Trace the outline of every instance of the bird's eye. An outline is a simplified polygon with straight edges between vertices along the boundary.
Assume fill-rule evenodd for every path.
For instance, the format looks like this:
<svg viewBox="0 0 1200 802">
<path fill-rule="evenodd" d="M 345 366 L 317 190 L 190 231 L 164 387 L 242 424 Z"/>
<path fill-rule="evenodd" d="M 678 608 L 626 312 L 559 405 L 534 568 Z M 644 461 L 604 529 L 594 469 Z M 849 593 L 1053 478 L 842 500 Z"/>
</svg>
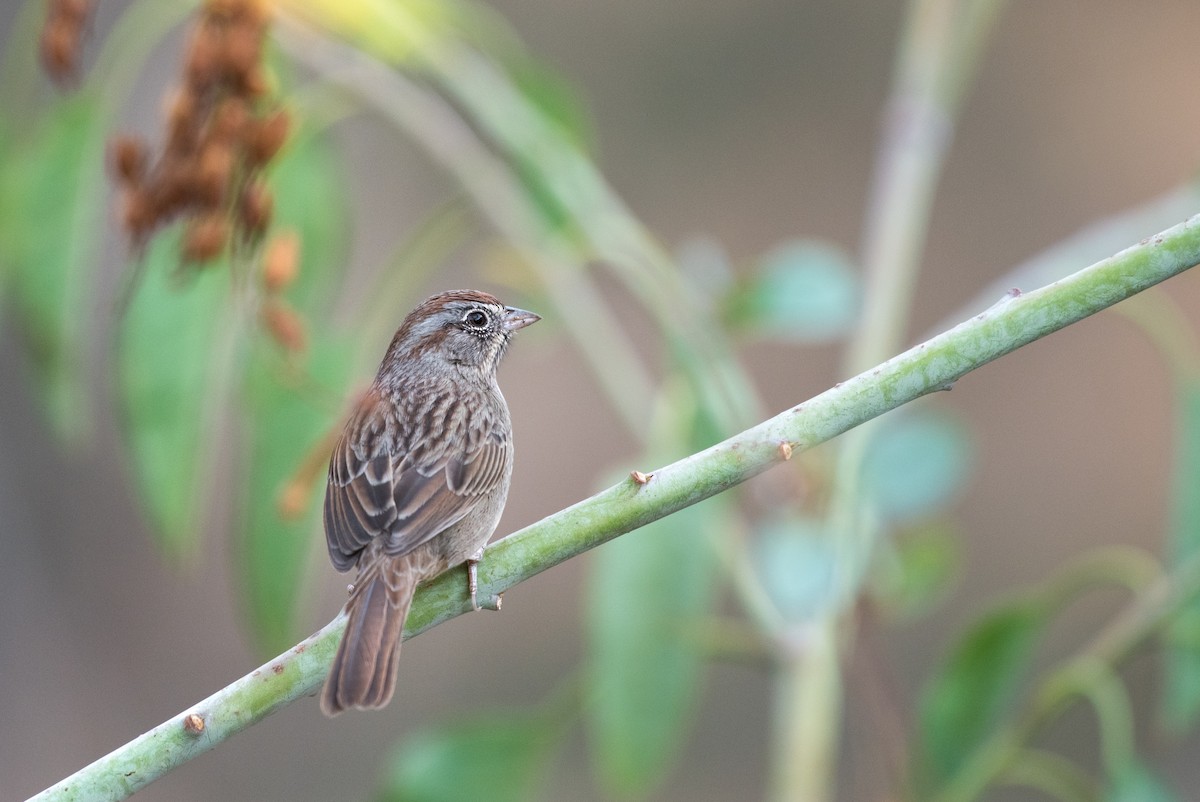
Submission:
<svg viewBox="0 0 1200 802">
<path fill-rule="evenodd" d="M 483 328 L 489 323 L 489 316 L 482 310 L 475 309 L 470 311 L 464 316 L 463 321 L 466 325 L 475 328 Z"/>
</svg>

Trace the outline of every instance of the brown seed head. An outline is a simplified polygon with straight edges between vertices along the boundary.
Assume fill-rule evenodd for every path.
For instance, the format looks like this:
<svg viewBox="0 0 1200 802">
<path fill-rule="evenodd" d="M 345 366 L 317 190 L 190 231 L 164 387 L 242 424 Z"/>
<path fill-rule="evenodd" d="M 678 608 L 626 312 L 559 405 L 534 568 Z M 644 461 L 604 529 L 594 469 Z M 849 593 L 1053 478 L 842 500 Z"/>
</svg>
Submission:
<svg viewBox="0 0 1200 802">
<path fill-rule="evenodd" d="M 231 181 L 234 165 L 234 154 L 230 147 L 222 143 L 210 142 L 201 152 L 195 172 L 192 195 L 197 202 L 203 205 L 214 207 L 220 204 Z"/>
<path fill-rule="evenodd" d="M 187 154 L 193 150 L 198 136 L 198 102 L 195 94 L 187 89 L 181 89 L 170 99 L 166 114 L 168 134 L 168 140 L 166 149 L 169 154 Z"/>
<path fill-rule="evenodd" d="M 244 4 L 245 0 L 206 0 L 203 11 L 207 18 L 215 21 L 221 23 L 227 22 L 231 20 L 238 14 L 239 10 Z"/>
<path fill-rule="evenodd" d="M 78 65 L 80 38 L 79 25 L 53 19 L 49 19 L 42 32 L 40 43 L 40 51 L 43 67 L 51 78 L 60 82 L 66 80 L 75 74 Z"/>
<path fill-rule="evenodd" d="M 246 144 L 246 159 L 251 166 L 261 166 L 270 161 L 278 152 L 287 138 L 291 119 L 286 111 L 278 110 L 265 118 L 257 121 L 248 134 Z"/>
<path fill-rule="evenodd" d="M 203 91 L 216 82 L 219 77 L 218 63 L 222 47 L 220 32 L 215 26 L 201 23 L 196 28 L 191 38 L 185 59 L 184 78 L 190 88 L 196 91 Z"/>
<path fill-rule="evenodd" d="M 284 301 L 276 298 L 265 302 L 261 311 L 263 325 L 278 344 L 286 350 L 293 352 L 303 351 L 306 346 L 306 336 L 304 322 L 296 311 Z"/>
<path fill-rule="evenodd" d="M 261 98 L 268 93 L 270 86 L 265 70 L 259 65 L 255 65 L 249 70 L 240 74 L 240 91 L 246 96 L 253 99 Z"/>
<path fill-rule="evenodd" d="M 231 142 L 242 137 L 250 120 L 250 113 L 246 103 L 242 98 L 232 96 L 223 100 L 214 115 L 211 130 L 211 138 L 225 142 Z"/>
<path fill-rule="evenodd" d="M 185 231 L 182 247 L 182 256 L 186 262 L 204 262 L 213 259 L 223 251 L 229 238 L 229 223 L 219 212 L 190 220 Z"/>
<path fill-rule="evenodd" d="M 310 488 L 304 483 L 294 479 L 284 486 L 276 501 L 276 510 L 281 519 L 285 521 L 294 521 L 299 519 L 305 512 L 308 502 Z"/>
<path fill-rule="evenodd" d="M 243 190 L 240 206 L 239 224 L 245 234 L 252 236 L 260 235 L 269 225 L 273 212 L 273 197 L 264 184 L 255 180 L 247 184 Z"/>
<path fill-rule="evenodd" d="M 247 24 L 260 28 L 265 29 L 271 18 L 272 10 L 269 3 L 262 0 L 245 0 L 241 5 L 242 14 Z"/>
<path fill-rule="evenodd" d="M 118 179 L 124 184 L 129 185 L 139 183 L 144 176 L 147 158 L 146 146 L 144 142 L 134 136 L 117 136 L 110 142 L 110 159 Z"/>
<path fill-rule="evenodd" d="M 189 168 L 188 164 L 176 160 L 163 165 L 154 182 L 148 189 L 152 197 L 156 215 L 161 218 L 168 218 L 192 201 L 195 177 L 195 170 Z"/>
<path fill-rule="evenodd" d="M 53 12 L 58 19 L 82 24 L 90 10 L 91 0 L 53 0 Z"/>
<path fill-rule="evenodd" d="M 130 185 L 122 197 L 122 224 L 133 240 L 140 240 L 148 232 L 155 222 L 154 208 L 144 189 L 140 186 Z"/>
<path fill-rule="evenodd" d="M 268 293 L 278 293 L 292 283 L 298 273 L 300 256 L 300 239 L 296 232 L 290 230 L 281 232 L 273 237 L 266 247 L 263 258 L 263 284 Z"/>
<path fill-rule="evenodd" d="M 224 71 L 235 82 L 248 73 L 258 65 L 261 57 L 262 31 L 254 26 L 240 21 L 229 26 L 224 35 L 222 54 L 222 64 Z"/>
</svg>

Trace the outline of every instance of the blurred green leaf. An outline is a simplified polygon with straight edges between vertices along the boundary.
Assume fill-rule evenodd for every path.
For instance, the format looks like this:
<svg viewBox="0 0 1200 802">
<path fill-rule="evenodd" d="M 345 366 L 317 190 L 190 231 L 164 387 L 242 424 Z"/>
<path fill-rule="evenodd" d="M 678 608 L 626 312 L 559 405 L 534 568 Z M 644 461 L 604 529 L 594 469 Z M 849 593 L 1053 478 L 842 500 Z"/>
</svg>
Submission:
<svg viewBox="0 0 1200 802">
<path fill-rule="evenodd" d="M 515 711 L 505 714 L 497 714 L 417 734 L 399 748 L 390 761 L 383 788 L 377 798 L 381 802 L 458 802 L 462 800 L 488 800 L 492 802 L 526 802 L 535 798 L 548 762 L 561 739 L 561 725 L 545 715 Z"/>
<path fill-rule="evenodd" d="M 924 412 L 914 412 L 888 417 L 877 429 L 869 445 L 863 467 L 863 487 L 883 517 L 903 523 L 932 514 L 949 501 L 965 483 L 970 462 L 969 440 L 964 428 L 945 416 Z"/>
<path fill-rule="evenodd" d="M 728 314 L 731 323 L 765 335 L 807 342 L 825 342 L 842 336 L 856 320 L 860 301 L 860 286 L 853 262 L 841 248 L 825 242 L 801 240 L 782 245 L 764 256 L 750 282 L 730 299 Z"/>
<path fill-rule="evenodd" d="M 687 635 L 689 622 L 699 622 L 709 613 L 716 556 L 706 536 L 722 503 L 715 499 L 690 507 L 603 546 L 596 554 L 589 596 L 590 686 L 588 717 L 599 774 L 612 793 L 628 796 L 645 792 L 664 775 L 682 744 L 699 689 L 705 659 Z"/>
<path fill-rule="evenodd" d="M 300 310 L 324 318 L 324 313 L 332 306 L 333 296 L 346 264 L 347 232 L 349 228 L 346 211 L 348 207 L 340 162 L 326 140 L 302 129 L 289 141 L 271 169 L 268 179 L 276 199 L 274 232 L 292 230 L 300 236 L 300 268 L 296 280 L 285 292 L 285 297 Z"/>
<path fill-rule="evenodd" d="M 40 31 L 45 19 L 46 11 L 44 0 L 24 0 L 19 11 L 10 19 L 6 37 L 0 45 L 0 109 L 4 109 L 4 114 L 0 116 L 0 149 L 5 145 L 7 136 L 16 134 L 27 125 L 33 115 L 36 95 L 45 83 L 39 79 L 40 62 L 38 52 Z"/>
<path fill-rule="evenodd" d="M 965 764 L 973 752 L 993 731 L 1013 702 L 1049 613 L 1045 606 L 1033 600 L 1022 599 L 990 612 L 974 625 L 962 639 L 943 668 L 933 676 L 922 697 L 919 716 L 921 754 L 919 775 L 926 793 L 932 792 L 953 777 Z"/>
<path fill-rule="evenodd" d="M 1173 479 L 1171 525 L 1168 548 L 1170 567 L 1174 567 L 1200 550 L 1200 464 L 1200 380 L 1191 379 L 1178 383 L 1176 407 L 1175 465 Z M 1164 684 L 1160 714 L 1169 727 L 1179 732 L 1194 725 L 1200 710 L 1200 602 L 1193 602 L 1178 615 L 1168 628 L 1165 639 Z"/>
<path fill-rule="evenodd" d="M 512 167 L 518 181 L 526 193 L 528 203 L 538 213 L 546 230 L 559 235 L 573 237 L 577 229 L 576 221 L 571 209 L 556 193 L 555 189 L 547 183 L 541 169 L 530 160 L 519 155 L 512 156 Z"/>
<path fill-rule="evenodd" d="M 532 56 L 521 40 L 518 32 L 507 18 L 491 5 L 461 0 L 437 0 L 437 8 L 444 17 L 440 24 L 431 27 L 439 36 L 468 43 L 495 62 L 526 100 L 564 135 L 566 140 L 582 151 L 592 150 L 594 143 L 594 126 L 582 94 L 561 71 Z"/>
<path fill-rule="evenodd" d="M 537 60 L 526 58 L 509 64 L 511 76 L 516 86 L 535 107 L 564 134 L 566 139 L 582 151 L 590 151 L 595 143 L 592 121 L 580 94 L 562 74 Z"/>
<path fill-rule="evenodd" d="M 162 547 L 173 557 L 195 548 L 209 484 L 220 411 L 224 405 L 235 354 L 230 324 L 234 317 L 230 302 L 230 266 L 220 261 L 197 271 L 179 272 L 179 238 L 177 229 L 153 238 L 146 253 L 143 273 L 119 328 L 116 357 L 118 403 L 133 476 L 143 506 Z"/>
<path fill-rule="evenodd" d="M 346 233 L 344 194 L 337 162 L 324 141 L 301 131 L 281 153 L 268 178 L 277 200 L 273 236 L 286 230 L 299 235 L 300 261 L 298 276 L 284 293 L 308 325 L 309 348 L 302 354 L 287 357 L 265 336 L 254 344 L 242 380 L 246 453 L 237 501 L 242 525 L 239 559 L 243 597 L 254 641 L 265 654 L 275 654 L 296 639 L 294 620 L 308 554 L 320 541 L 316 516 L 331 444 L 323 440 L 337 425 L 355 350 L 344 338 L 332 338 L 318 321 L 325 319 L 345 261 Z"/>
<path fill-rule="evenodd" d="M 303 359 L 285 362 L 274 343 L 261 339 L 253 348 L 244 379 L 246 461 L 243 480 L 239 484 L 238 503 L 243 529 L 239 559 L 243 596 L 254 641 L 265 654 L 277 653 L 296 641 L 295 613 L 303 585 L 303 572 L 312 548 L 322 541 L 317 516 L 331 445 L 326 435 L 336 430 L 341 409 L 338 402 L 349 373 L 351 346 L 346 342 L 315 336 Z"/>
<path fill-rule="evenodd" d="M 84 338 L 93 312 L 88 291 L 104 204 L 103 154 L 104 150 L 104 112 L 95 94 L 83 92 L 57 103 L 21 137 L 10 140 L 0 162 L 0 259 L 7 267 L 9 291 L 33 359 L 36 382 L 47 418 L 59 436 L 69 439 L 85 434 L 89 426 L 84 385 L 87 375 L 87 344 Z"/>
<path fill-rule="evenodd" d="M 1176 802 L 1179 798 L 1175 793 L 1166 787 L 1160 779 L 1143 764 L 1135 761 L 1125 766 L 1111 781 L 1103 796 L 1104 802 Z"/>
<path fill-rule="evenodd" d="M 927 610 L 946 594 L 958 574 L 961 562 L 961 540 L 947 524 L 941 523 L 903 533 L 893 539 L 890 559 L 885 562 L 875 583 L 877 593 L 883 597 L 887 613 L 902 616 L 918 615 Z"/>
<path fill-rule="evenodd" d="M 763 526 L 755 543 L 755 554 L 758 571 L 764 589 L 783 617 L 791 622 L 814 618 L 837 603 L 831 596 L 836 592 L 836 574 L 838 553 L 831 543 L 829 533 L 821 521 L 797 516 L 770 522 Z"/>
</svg>

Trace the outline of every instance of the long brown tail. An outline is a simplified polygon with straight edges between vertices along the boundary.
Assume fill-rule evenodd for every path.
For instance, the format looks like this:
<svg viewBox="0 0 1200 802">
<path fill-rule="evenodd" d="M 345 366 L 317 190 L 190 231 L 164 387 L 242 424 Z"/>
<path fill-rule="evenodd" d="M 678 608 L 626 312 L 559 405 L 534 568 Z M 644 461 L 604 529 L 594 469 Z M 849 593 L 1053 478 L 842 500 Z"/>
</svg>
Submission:
<svg viewBox="0 0 1200 802">
<path fill-rule="evenodd" d="M 397 660 L 403 628 L 417 583 L 424 577 L 402 558 L 384 558 L 377 559 L 360 577 L 346 606 L 348 621 L 321 696 L 321 710 L 331 717 L 349 708 L 377 708 L 385 706 L 393 695 L 397 673 Z"/>
</svg>

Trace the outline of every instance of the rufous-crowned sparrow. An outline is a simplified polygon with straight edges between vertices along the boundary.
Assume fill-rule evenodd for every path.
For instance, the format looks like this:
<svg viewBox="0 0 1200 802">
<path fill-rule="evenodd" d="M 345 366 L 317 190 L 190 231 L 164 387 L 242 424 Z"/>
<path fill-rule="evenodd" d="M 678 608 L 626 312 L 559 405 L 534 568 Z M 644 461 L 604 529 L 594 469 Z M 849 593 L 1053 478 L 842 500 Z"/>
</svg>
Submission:
<svg viewBox="0 0 1200 802">
<path fill-rule="evenodd" d="M 506 306 L 488 293 L 466 290 L 434 295 L 412 310 L 395 334 L 373 382 L 344 429 L 331 457 L 324 511 L 327 544 L 333 564 L 341 572 L 358 565 L 358 574 L 346 606 L 347 625 L 321 696 L 321 709 L 331 717 L 350 707 L 377 708 L 387 704 L 394 692 L 402 631 L 417 584 L 467 560 L 469 588 L 474 606 L 474 563 L 498 523 L 509 489 L 513 455 L 510 415 L 496 380 L 496 370 L 514 332 L 541 319 L 534 313 Z"/>
</svg>

